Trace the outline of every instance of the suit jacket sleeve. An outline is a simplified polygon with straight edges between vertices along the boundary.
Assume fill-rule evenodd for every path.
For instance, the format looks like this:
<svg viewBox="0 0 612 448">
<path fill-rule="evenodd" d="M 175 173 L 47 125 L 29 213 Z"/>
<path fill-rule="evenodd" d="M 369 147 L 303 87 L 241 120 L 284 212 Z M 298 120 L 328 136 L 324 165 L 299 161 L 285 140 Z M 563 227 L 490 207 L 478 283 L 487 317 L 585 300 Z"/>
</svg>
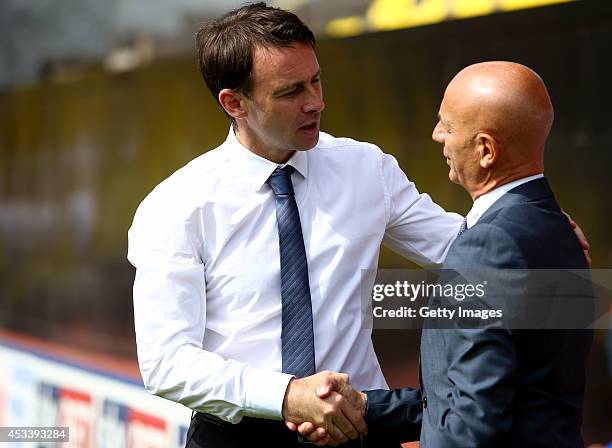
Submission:
<svg viewBox="0 0 612 448">
<path fill-rule="evenodd" d="M 392 390 L 376 390 L 366 391 L 367 403 L 365 418 L 368 428 L 369 437 L 376 439 L 384 438 L 387 443 L 400 445 L 401 442 L 418 440 L 420 435 L 422 416 L 422 406 L 421 393 L 420 389 L 405 388 Z"/>
<path fill-rule="evenodd" d="M 516 382 L 517 356 L 511 330 L 502 328 L 455 329 L 442 332 L 448 352 L 449 361 L 448 378 L 453 387 L 451 396 L 436 428 L 428 437 L 433 447 L 476 446 L 494 446 L 497 439 L 508 431 L 512 424 L 511 408 L 514 397 Z M 461 270 L 469 263 L 468 269 L 478 272 L 478 267 L 504 269 L 522 267 L 522 255 L 511 236 L 497 226 L 481 224 L 466 232 L 455 244 L 448 256 L 445 268 Z M 492 307 L 505 308 L 503 303 L 487 303 Z M 503 295 L 493 294 L 493 300 L 503 301 Z"/>
</svg>

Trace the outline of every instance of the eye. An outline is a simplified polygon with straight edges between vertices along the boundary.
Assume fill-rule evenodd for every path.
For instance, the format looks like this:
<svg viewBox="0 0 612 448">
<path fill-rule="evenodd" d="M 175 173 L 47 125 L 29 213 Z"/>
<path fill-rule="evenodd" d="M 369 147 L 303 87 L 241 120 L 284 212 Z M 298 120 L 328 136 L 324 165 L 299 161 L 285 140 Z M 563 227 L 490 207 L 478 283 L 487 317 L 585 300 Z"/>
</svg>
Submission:
<svg viewBox="0 0 612 448">
<path fill-rule="evenodd" d="M 282 94 L 281 93 L 281 97 L 288 97 L 293 96 L 299 92 L 299 88 L 297 87 L 293 89 Z"/>
</svg>

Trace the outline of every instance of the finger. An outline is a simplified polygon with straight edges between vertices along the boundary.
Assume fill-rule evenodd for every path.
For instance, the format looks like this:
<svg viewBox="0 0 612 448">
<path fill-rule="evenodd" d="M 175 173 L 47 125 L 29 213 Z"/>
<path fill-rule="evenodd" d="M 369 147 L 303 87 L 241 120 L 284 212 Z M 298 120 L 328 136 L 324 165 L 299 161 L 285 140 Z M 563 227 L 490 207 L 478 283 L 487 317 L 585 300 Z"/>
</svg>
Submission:
<svg viewBox="0 0 612 448">
<path fill-rule="evenodd" d="M 331 393 L 334 389 L 334 383 L 328 379 L 324 379 L 322 383 L 317 387 L 316 392 L 317 396 L 322 399 L 327 398 Z"/>
<path fill-rule="evenodd" d="M 351 404 L 346 401 L 343 401 L 341 409 L 344 416 L 349 422 L 354 429 L 360 434 L 366 435 L 367 431 L 367 426 L 360 410 L 354 408 Z"/>
<path fill-rule="evenodd" d="M 338 392 L 343 395 L 354 408 L 365 412 L 365 407 L 362 401 L 361 392 L 357 391 L 349 384 L 345 384 Z"/>
<path fill-rule="evenodd" d="M 316 393 L 319 398 L 327 398 L 335 390 L 336 392 L 341 385 L 336 382 L 334 374 L 329 376 L 325 377 L 317 387 Z"/>
<path fill-rule="evenodd" d="M 323 428 L 316 428 L 311 434 L 306 437 L 309 441 L 314 442 L 319 442 L 328 436 L 328 435 L 327 431 Z"/>
<path fill-rule="evenodd" d="M 563 211 L 576 235 L 581 245 L 584 250 L 589 250 L 590 246 L 586 237 L 584 233 L 581 228 L 577 224 L 570 216 L 570 215 Z"/>
<path fill-rule="evenodd" d="M 588 250 L 584 250 L 585 257 L 589 268 L 592 266 L 592 261 Z"/>
<path fill-rule="evenodd" d="M 327 431 L 323 428 L 316 428 L 315 432 L 317 437 L 319 437 L 319 439 L 323 439 L 328 437 Z"/>
<path fill-rule="evenodd" d="M 325 438 L 320 441 L 315 443 L 315 446 L 338 446 L 338 443 L 333 440 L 328 434 Z"/>
<path fill-rule="evenodd" d="M 327 432 L 329 435 L 331 439 L 331 441 L 332 446 L 334 446 L 332 443 L 339 444 L 347 442 L 349 440 L 348 438 L 335 424 L 331 423 L 332 424 L 329 424 L 327 428 Z"/>
<path fill-rule="evenodd" d="M 568 213 L 563 210 L 562 209 L 562 213 L 565 215 L 569 222 L 571 227 L 574 228 L 575 228 L 577 224 L 576 223 L 571 217 Z"/>
<path fill-rule="evenodd" d="M 582 231 L 578 226 L 575 230 L 577 232 L 579 232 L 579 240 L 581 245 L 584 250 L 588 250 L 590 249 L 590 245 L 586 237 Z"/>
<path fill-rule="evenodd" d="M 581 244 L 582 248 L 587 250 L 591 247 L 590 246 L 584 233 L 580 227 L 576 226 L 575 228 L 574 226 L 574 231 Z"/>
<path fill-rule="evenodd" d="M 349 377 L 346 373 L 327 372 L 323 372 L 326 374 L 321 383 L 317 388 L 316 393 L 319 398 L 326 398 L 334 391 L 338 392 L 344 387 L 349 384 Z"/>
<path fill-rule="evenodd" d="M 345 397 L 334 391 L 333 394 L 326 400 L 329 406 L 325 421 L 332 423 L 335 426 L 347 437 L 351 439 L 357 438 L 359 434 L 359 430 L 355 427 L 347 416 L 350 415 L 352 419 L 358 420 L 362 420 L 360 412 L 353 407 L 345 398 Z M 335 434 L 330 432 L 328 427 L 328 430 L 334 439 L 338 440 Z M 365 426 L 365 422 L 363 422 L 363 426 Z"/>
<path fill-rule="evenodd" d="M 300 435 L 304 436 L 304 437 L 308 436 L 316 430 L 316 428 L 314 424 L 310 422 L 304 422 L 298 426 L 297 429 Z"/>
<path fill-rule="evenodd" d="M 355 426 L 351 422 L 347 417 L 342 410 L 339 410 L 333 418 L 333 424 L 348 438 L 352 440 L 358 438 L 359 432 Z M 330 434 L 336 439 L 338 438 L 334 434 Z M 350 408 L 350 405 L 347 406 Z"/>
<path fill-rule="evenodd" d="M 285 424 L 289 430 L 294 431 L 295 431 L 299 428 L 298 427 L 295 423 L 285 420 Z"/>
</svg>

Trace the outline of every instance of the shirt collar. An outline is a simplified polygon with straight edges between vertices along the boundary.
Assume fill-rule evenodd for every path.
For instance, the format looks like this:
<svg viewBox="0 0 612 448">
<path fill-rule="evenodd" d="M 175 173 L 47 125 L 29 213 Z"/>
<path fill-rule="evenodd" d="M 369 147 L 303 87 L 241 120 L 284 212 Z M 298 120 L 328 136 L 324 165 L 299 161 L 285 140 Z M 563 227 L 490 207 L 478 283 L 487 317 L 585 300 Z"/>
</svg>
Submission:
<svg viewBox="0 0 612 448">
<path fill-rule="evenodd" d="M 534 175 L 515 180 L 506 184 L 504 184 L 478 197 L 474 202 L 472 208 L 466 217 L 467 219 L 467 228 L 470 228 L 477 223 L 480 218 L 494 203 L 506 193 L 512 189 L 529 181 L 544 177 L 543 173 Z"/>
<path fill-rule="evenodd" d="M 232 153 L 233 168 L 236 169 L 241 179 L 252 186 L 256 191 L 260 190 L 272 173 L 279 165 L 276 163 L 257 155 L 248 149 L 239 142 L 235 134 L 233 126 L 231 126 L 225 143 Z M 289 165 L 293 166 L 300 175 L 307 179 L 308 171 L 308 151 L 300 151 L 296 150 L 292 156 L 285 164 L 279 166 Z"/>
</svg>

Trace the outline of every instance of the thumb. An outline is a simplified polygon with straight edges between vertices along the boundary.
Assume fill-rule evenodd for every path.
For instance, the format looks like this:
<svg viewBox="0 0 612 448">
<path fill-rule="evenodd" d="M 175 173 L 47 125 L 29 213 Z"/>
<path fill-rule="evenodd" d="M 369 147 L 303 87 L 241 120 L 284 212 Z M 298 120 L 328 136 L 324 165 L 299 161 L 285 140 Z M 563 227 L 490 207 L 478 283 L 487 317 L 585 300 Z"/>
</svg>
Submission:
<svg viewBox="0 0 612 448">
<path fill-rule="evenodd" d="M 322 399 L 327 398 L 331 393 L 334 389 L 334 383 L 332 379 L 327 378 L 322 381 L 322 383 L 317 387 L 316 392 L 317 396 Z"/>
</svg>

